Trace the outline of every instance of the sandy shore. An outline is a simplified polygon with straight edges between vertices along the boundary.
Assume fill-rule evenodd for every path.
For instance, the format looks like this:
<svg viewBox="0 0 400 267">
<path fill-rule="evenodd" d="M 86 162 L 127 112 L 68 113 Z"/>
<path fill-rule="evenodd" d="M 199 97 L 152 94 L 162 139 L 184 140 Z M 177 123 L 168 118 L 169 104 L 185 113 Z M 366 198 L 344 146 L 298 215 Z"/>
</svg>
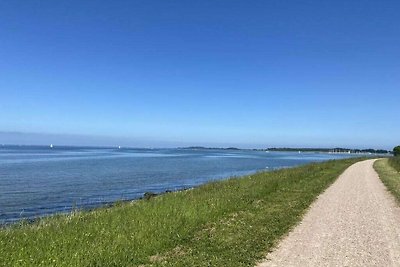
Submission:
<svg viewBox="0 0 400 267">
<path fill-rule="evenodd" d="M 383 185 L 373 167 L 374 160 L 367 160 L 353 165 L 344 172 L 331 187 L 326 190 L 311 207 L 300 224 L 285 238 L 281 242 L 274 252 L 267 255 L 267 259 L 258 265 L 259 267 L 272 266 L 400 266 L 400 209 L 394 199 Z"/>
</svg>

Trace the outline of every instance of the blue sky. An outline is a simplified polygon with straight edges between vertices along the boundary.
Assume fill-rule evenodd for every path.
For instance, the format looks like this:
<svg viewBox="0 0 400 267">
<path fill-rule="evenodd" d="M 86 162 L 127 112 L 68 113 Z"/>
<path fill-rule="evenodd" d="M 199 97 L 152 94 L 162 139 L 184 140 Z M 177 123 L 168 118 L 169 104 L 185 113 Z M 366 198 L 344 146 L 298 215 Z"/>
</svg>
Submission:
<svg viewBox="0 0 400 267">
<path fill-rule="evenodd" d="M 400 143 L 399 103 L 400 95 L 400 32 L 399 1 L 142 1 L 0 1 L 0 143 L 23 143 L 46 144 L 50 141 L 59 144 L 158 146 L 204 145 L 251 147 L 280 146 L 298 146 L 327 147 L 334 146 L 391 148 Z"/>
</svg>

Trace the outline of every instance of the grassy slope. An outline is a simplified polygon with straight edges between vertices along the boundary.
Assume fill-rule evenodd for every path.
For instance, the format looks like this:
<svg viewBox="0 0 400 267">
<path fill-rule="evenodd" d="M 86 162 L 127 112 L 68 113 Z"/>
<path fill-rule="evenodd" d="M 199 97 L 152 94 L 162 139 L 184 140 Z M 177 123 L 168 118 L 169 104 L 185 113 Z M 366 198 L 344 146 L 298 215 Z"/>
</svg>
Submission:
<svg viewBox="0 0 400 267">
<path fill-rule="evenodd" d="M 382 159 L 380 160 L 375 162 L 374 167 L 375 169 L 378 173 L 382 181 L 388 189 L 397 199 L 400 203 L 400 157 L 392 157 L 394 158 Z"/>
<path fill-rule="evenodd" d="M 390 166 L 397 170 L 399 173 L 400 171 L 400 156 L 396 157 L 389 158 L 388 162 Z"/>
<path fill-rule="evenodd" d="M 16 226 L 0 230 L 0 266 L 253 266 L 257 260 L 262 259 L 267 251 L 295 224 L 300 220 L 302 215 L 317 196 L 322 192 L 349 166 L 358 160 L 349 159 L 308 165 L 296 168 L 256 174 L 251 176 L 207 184 L 192 190 L 166 194 L 149 200 L 143 200 L 120 204 L 110 208 L 101 208 L 91 212 L 80 212 L 66 216 L 58 216 L 42 219 L 36 224 Z"/>
</svg>

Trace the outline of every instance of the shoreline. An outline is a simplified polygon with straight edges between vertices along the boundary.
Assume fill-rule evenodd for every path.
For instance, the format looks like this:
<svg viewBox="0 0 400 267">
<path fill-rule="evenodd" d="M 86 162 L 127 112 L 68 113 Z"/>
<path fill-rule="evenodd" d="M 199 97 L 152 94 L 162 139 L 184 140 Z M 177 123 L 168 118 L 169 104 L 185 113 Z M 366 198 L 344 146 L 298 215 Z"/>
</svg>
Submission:
<svg viewBox="0 0 400 267">
<path fill-rule="evenodd" d="M 0 225 L 7 225 L 17 223 L 23 220 L 32 222 L 41 217 L 46 217 L 58 214 L 67 214 L 76 210 L 91 210 L 103 206 L 110 206 L 119 201 L 130 201 L 140 199 L 147 192 L 152 192 L 158 194 L 168 191 L 177 191 L 198 186 L 212 181 L 252 174 L 260 171 L 273 170 L 306 164 L 315 161 L 323 161 L 335 158 L 347 157 L 347 155 L 322 155 L 312 152 L 305 152 L 304 156 L 289 152 L 273 152 L 269 153 L 255 152 L 235 152 L 225 155 L 226 151 L 211 152 L 155 152 L 155 164 L 149 165 L 147 169 L 139 166 L 136 162 L 139 156 L 135 156 L 136 152 L 122 152 L 121 156 L 115 157 L 115 153 L 103 152 L 82 151 L 73 149 L 69 153 L 55 152 L 49 148 L 45 148 L 49 153 L 26 150 L 11 150 L 13 159 L 9 162 L 2 165 L 2 172 L 12 175 L 16 167 L 19 171 L 14 175 L 21 181 L 30 182 L 31 173 L 36 173 L 35 177 L 44 177 L 39 185 L 34 184 L 35 189 L 23 198 L 32 199 L 31 203 L 16 195 L 15 202 L 11 194 L 5 195 L 4 199 L 8 205 L 2 211 L 0 215 Z M 4 192 L 25 192 L 26 187 L 24 182 L 20 182 L 14 185 L 13 181 L 6 176 Z M 108 168 L 97 171 L 95 166 L 92 171 L 82 167 L 87 162 L 81 160 L 90 160 L 91 166 L 107 164 Z M 181 169 L 174 167 L 176 160 L 182 160 L 191 167 Z M 149 152 L 141 158 L 143 163 L 150 162 L 147 158 L 151 158 L 154 152 Z M 152 170 L 165 162 L 166 167 L 162 173 Z M 57 170 L 66 166 L 63 162 L 68 163 L 70 171 L 58 172 Z M 132 189 L 126 190 L 116 183 L 123 183 Z M 192 164 L 209 164 L 202 167 L 198 167 Z M 21 159 L 17 158 L 18 153 L 23 153 Z M 123 176 L 119 176 L 120 170 L 124 170 Z M 168 157 L 172 154 L 177 154 L 177 157 Z M 237 167 L 238 162 L 237 157 L 242 159 Z M 75 177 L 82 177 L 82 182 Z M 162 181 L 158 185 L 157 178 Z M 45 195 L 48 199 L 40 199 Z M 101 186 L 107 182 L 108 186 Z M 166 177 L 162 176 L 167 172 Z M 39 158 L 34 155 L 39 154 Z M 64 192 L 69 192 L 67 196 Z"/>
<path fill-rule="evenodd" d="M 37 265 L 42 261 L 46 265 L 57 265 L 62 266 L 98 264 L 102 265 L 137 266 L 148 266 L 157 265 L 165 261 L 172 265 L 199 266 L 209 263 L 215 266 L 246 266 L 254 264 L 294 225 L 299 221 L 309 206 L 323 190 L 333 183 L 340 174 L 350 165 L 365 158 L 352 158 L 307 164 L 303 166 L 269 172 L 263 172 L 243 177 L 208 183 L 189 190 L 164 194 L 155 197 L 124 203 L 87 212 L 78 212 L 64 216 L 56 216 L 44 218 L 32 224 L 18 225 L 0 230 L 0 257 L 11 266 L 15 263 Z M 18 254 L 23 246 L 25 254 Z"/>
</svg>

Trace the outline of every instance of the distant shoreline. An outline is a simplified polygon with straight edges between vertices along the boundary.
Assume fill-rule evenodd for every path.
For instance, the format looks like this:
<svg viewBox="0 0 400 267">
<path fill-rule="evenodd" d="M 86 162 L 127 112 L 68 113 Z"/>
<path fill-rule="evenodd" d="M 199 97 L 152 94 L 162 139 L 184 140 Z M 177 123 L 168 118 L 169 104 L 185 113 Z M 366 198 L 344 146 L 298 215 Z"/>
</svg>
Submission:
<svg viewBox="0 0 400 267">
<path fill-rule="evenodd" d="M 244 149 L 233 147 L 226 147 L 228 148 L 220 147 L 213 147 L 193 146 L 188 147 L 178 147 L 178 149 L 202 149 L 217 150 L 215 149 L 222 150 L 241 150 L 262 151 L 285 152 L 313 152 L 336 153 L 341 153 L 362 154 L 366 153 L 377 154 L 390 154 L 393 152 L 388 150 L 378 149 L 371 149 L 373 148 L 365 149 L 361 149 L 339 148 L 304 148 L 282 147 L 278 147 L 254 149 Z"/>
<path fill-rule="evenodd" d="M 113 146 L 90 146 L 68 145 L 51 145 L 53 144 L 45 145 L 30 145 L 8 144 L 0 144 L 0 148 L 30 147 L 35 148 L 54 148 L 65 149 L 70 148 L 93 149 L 136 149 L 140 150 L 169 149 L 199 150 L 201 149 L 206 150 L 217 150 L 240 151 L 255 151 L 278 152 L 309 152 L 332 153 L 339 153 L 362 154 L 393 154 L 393 151 L 382 149 L 376 149 L 370 148 L 366 149 L 342 148 L 338 147 L 334 148 L 320 148 L 298 147 L 281 147 L 259 148 L 248 148 L 226 147 L 211 147 L 199 146 L 177 147 L 164 148 L 162 147 L 142 147 L 120 146 L 119 145 Z"/>
</svg>

